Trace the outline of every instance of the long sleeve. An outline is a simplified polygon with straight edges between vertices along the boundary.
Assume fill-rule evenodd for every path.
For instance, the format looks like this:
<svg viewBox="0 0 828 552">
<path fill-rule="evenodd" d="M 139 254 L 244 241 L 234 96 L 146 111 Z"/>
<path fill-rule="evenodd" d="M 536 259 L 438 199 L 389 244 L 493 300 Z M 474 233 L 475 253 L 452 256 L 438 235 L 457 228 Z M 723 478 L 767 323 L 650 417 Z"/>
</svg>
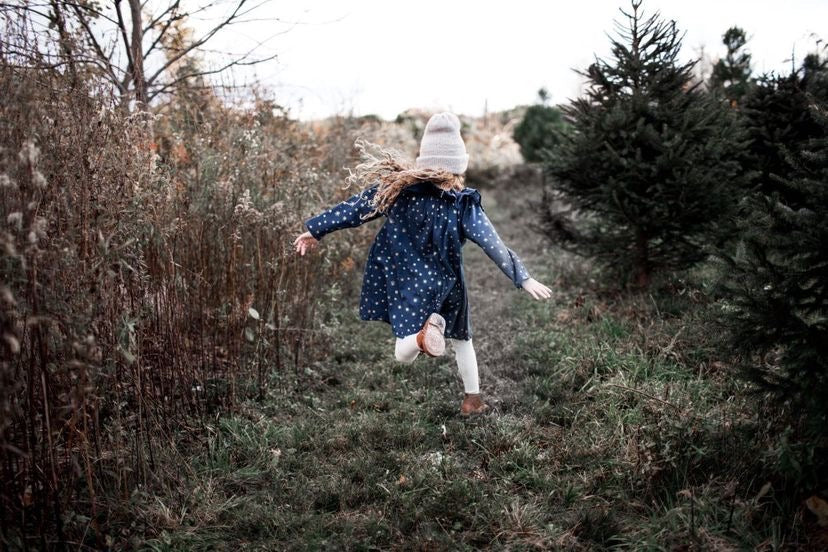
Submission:
<svg viewBox="0 0 828 552">
<path fill-rule="evenodd" d="M 308 219 L 304 223 L 307 229 L 315 239 L 319 240 L 327 234 L 340 229 L 356 227 L 364 223 L 379 217 L 382 213 L 375 213 L 367 218 L 362 218 L 373 210 L 371 202 L 377 190 L 377 186 L 372 186 L 353 195 L 340 203 L 317 215 Z"/>
<path fill-rule="evenodd" d="M 482 248 L 487 255 L 504 273 L 514 283 L 515 287 L 520 288 L 523 281 L 530 277 L 528 272 L 517 255 L 510 249 L 502 241 L 482 207 L 477 201 L 470 201 L 464 209 L 462 219 L 462 229 L 465 236 Z"/>
</svg>

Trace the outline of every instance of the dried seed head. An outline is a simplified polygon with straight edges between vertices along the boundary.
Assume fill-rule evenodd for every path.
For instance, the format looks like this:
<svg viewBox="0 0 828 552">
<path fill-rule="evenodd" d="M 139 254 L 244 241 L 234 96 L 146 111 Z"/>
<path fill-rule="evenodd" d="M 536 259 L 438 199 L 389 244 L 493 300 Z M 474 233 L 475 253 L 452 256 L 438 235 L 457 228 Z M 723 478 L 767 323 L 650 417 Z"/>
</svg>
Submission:
<svg viewBox="0 0 828 552">
<path fill-rule="evenodd" d="M 3 333 L 3 339 L 12 354 L 18 354 L 20 351 L 20 345 L 18 339 L 13 335 L 9 333 Z"/>
<path fill-rule="evenodd" d="M 17 303 L 11 290 L 11 289 L 6 286 L 0 286 L 0 298 L 4 302 L 10 306 L 15 306 Z"/>
<path fill-rule="evenodd" d="M 5 188 L 16 189 L 17 187 L 16 183 L 6 174 L 2 173 L 0 176 L 0 188 Z"/>
<path fill-rule="evenodd" d="M 32 140 L 26 140 L 23 144 L 18 154 L 18 157 L 21 163 L 31 166 L 35 166 L 38 161 L 40 153 L 39 149 Z"/>
<path fill-rule="evenodd" d="M 45 177 L 38 169 L 33 172 L 32 181 L 36 188 L 45 189 L 48 183 Z"/>
<path fill-rule="evenodd" d="M 47 226 L 47 220 L 43 217 L 37 215 L 32 222 L 30 229 L 35 232 L 37 236 L 41 239 L 45 239 L 47 236 L 46 232 Z"/>
<path fill-rule="evenodd" d="M 22 224 L 23 218 L 22 213 L 18 211 L 10 213 L 7 217 L 7 223 L 12 226 L 13 226 L 18 230 L 22 229 Z"/>
</svg>

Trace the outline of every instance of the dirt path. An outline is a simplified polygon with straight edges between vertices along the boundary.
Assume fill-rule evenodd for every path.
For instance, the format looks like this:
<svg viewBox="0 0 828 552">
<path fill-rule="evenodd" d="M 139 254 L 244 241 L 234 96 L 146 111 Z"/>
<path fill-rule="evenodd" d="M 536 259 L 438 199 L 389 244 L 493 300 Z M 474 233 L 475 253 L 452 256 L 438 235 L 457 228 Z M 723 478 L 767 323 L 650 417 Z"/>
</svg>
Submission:
<svg viewBox="0 0 828 552">
<path fill-rule="evenodd" d="M 481 375 L 481 389 L 491 403 L 502 411 L 523 410 L 517 400 L 519 396 L 519 383 L 523 376 L 521 368 L 521 353 L 515 341 L 527 323 L 516 316 L 515 304 L 534 301 L 528 293 L 515 287 L 495 264 L 471 241 L 464 248 L 464 257 L 468 286 L 473 336 Z M 481 189 L 483 207 L 502 239 L 521 259 L 532 277 L 551 287 L 549 265 L 554 255 L 545 238 L 531 229 L 527 223 L 534 217 L 530 209 L 530 202 L 539 191 L 532 186 L 520 185 L 508 189 L 494 187 Z M 552 310 L 559 298 L 557 294 L 545 304 Z"/>
</svg>

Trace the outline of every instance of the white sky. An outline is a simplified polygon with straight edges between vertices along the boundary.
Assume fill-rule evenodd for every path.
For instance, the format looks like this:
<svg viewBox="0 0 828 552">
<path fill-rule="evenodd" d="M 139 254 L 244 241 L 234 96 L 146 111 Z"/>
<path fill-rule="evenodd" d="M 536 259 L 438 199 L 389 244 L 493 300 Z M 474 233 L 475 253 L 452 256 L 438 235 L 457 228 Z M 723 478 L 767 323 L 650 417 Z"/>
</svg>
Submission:
<svg viewBox="0 0 828 552">
<path fill-rule="evenodd" d="M 389 120 L 407 108 L 447 109 L 470 115 L 482 114 L 486 101 L 491 112 L 535 101 L 538 88 L 547 87 L 555 104 L 578 95 L 582 81 L 572 68 L 586 69 L 595 54 L 606 56 L 610 47 L 606 33 L 613 32 L 613 19 L 621 20 L 620 6 L 628 10 L 629 0 L 569 0 L 443 1 L 295 0 L 291 2 L 270 2 L 254 13 L 259 17 L 281 20 L 246 23 L 216 37 L 209 47 L 237 52 L 255 42 L 267 41 L 257 49 L 261 56 L 277 53 L 279 58 L 233 77 L 243 80 L 252 73 L 273 91 L 277 102 L 290 108 L 292 115 L 306 120 L 336 113 L 377 114 Z M 701 45 L 709 56 L 723 55 L 722 34 L 731 24 L 743 27 L 750 37 L 748 47 L 753 56 L 754 72 L 789 70 L 792 50 L 798 63 L 807 52 L 815 50 L 817 37 L 828 39 L 828 0 L 645 0 L 645 14 L 658 9 L 665 18 L 677 20 L 679 30 L 684 31 L 683 59 L 698 57 Z"/>
</svg>

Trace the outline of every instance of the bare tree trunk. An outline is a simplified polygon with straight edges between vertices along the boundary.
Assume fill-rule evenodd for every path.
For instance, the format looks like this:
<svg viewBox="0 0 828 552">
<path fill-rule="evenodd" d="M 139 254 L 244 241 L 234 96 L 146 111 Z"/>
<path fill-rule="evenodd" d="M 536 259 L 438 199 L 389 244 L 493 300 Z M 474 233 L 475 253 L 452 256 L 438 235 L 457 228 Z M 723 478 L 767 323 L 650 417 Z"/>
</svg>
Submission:
<svg viewBox="0 0 828 552">
<path fill-rule="evenodd" d="M 641 289 L 645 289 L 649 287 L 651 279 L 651 272 L 649 260 L 648 241 L 647 235 L 641 228 L 636 229 L 635 257 L 634 267 L 635 285 Z"/>
<path fill-rule="evenodd" d="M 136 104 L 140 110 L 147 110 L 147 84 L 144 71 L 143 63 L 144 59 L 143 50 L 143 28 L 141 4 L 140 0 L 128 0 L 130 8 L 132 29 L 131 30 L 131 45 L 133 65 L 132 76 L 134 85 Z"/>
<path fill-rule="evenodd" d="M 60 3 L 56 0 L 52 0 L 51 5 L 53 13 L 52 21 L 58 30 L 59 42 L 61 51 L 65 57 L 71 78 L 71 85 L 73 90 L 77 89 L 78 85 L 78 77 L 71 40 L 67 32 L 65 20 L 62 12 Z"/>
</svg>

